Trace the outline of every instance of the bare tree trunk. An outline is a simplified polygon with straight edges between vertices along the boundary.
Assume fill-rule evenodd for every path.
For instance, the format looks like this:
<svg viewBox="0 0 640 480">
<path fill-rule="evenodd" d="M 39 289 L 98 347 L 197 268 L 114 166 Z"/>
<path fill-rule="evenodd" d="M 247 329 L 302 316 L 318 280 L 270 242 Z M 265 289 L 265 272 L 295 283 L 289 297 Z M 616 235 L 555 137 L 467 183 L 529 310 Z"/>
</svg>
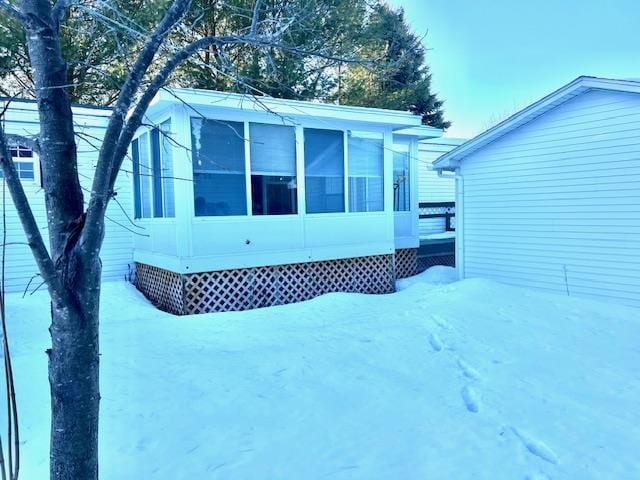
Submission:
<svg viewBox="0 0 640 480">
<path fill-rule="evenodd" d="M 49 232 L 50 252 L 57 280 L 53 294 L 51 308 L 52 320 L 50 329 L 52 344 L 49 354 L 49 373 L 52 413 L 50 455 L 50 477 L 54 480 L 93 480 L 98 478 L 99 350 L 98 336 L 99 290 L 101 269 L 98 255 L 102 240 L 101 222 L 97 226 L 95 248 L 88 250 L 83 246 L 82 233 L 85 225 L 84 202 L 77 172 L 77 158 L 73 119 L 67 84 L 67 66 L 62 54 L 60 40 L 60 12 L 55 11 L 48 0 L 23 0 L 21 5 L 31 63 L 33 67 L 40 122 L 39 145 Z"/>
<path fill-rule="evenodd" d="M 100 279 L 100 266 L 98 261 L 93 265 L 82 265 L 80 270 L 87 273 L 78 277 L 74 285 L 66 286 L 75 289 L 78 302 L 52 302 L 52 322 L 51 326 L 52 348 L 49 352 L 49 378 L 51 391 L 52 413 L 50 455 L 50 473 L 52 479 L 98 479 L 98 434 L 99 394 L 99 341 L 98 334 Z"/>
</svg>

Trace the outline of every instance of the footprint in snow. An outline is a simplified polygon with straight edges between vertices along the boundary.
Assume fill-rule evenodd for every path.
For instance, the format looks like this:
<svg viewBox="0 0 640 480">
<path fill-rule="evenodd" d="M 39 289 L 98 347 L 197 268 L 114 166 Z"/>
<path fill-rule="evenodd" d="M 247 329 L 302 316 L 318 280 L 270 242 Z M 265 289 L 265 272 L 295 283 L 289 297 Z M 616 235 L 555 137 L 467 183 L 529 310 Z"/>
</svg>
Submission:
<svg viewBox="0 0 640 480">
<path fill-rule="evenodd" d="M 442 350 L 443 346 L 442 342 L 436 334 L 431 334 L 429 337 L 429 342 L 434 351 L 438 352 Z"/>
<path fill-rule="evenodd" d="M 466 386 L 461 390 L 461 395 L 466 407 L 469 412 L 476 413 L 480 410 L 480 402 L 479 397 L 477 393 L 473 387 Z"/>
<path fill-rule="evenodd" d="M 432 317 L 433 321 L 440 327 L 444 329 L 450 329 L 450 324 L 440 316 L 433 313 Z"/>
<path fill-rule="evenodd" d="M 457 362 L 459 367 L 461 370 L 464 376 L 472 380 L 478 380 L 480 379 L 480 375 L 478 371 L 473 368 L 465 362 L 463 360 L 459 359 Z"/>
<path fill-rule="evenodd" d="M 553 464 L 558 464 L 558 458 L 554 451 L 543 442 L 532 437 L 522 432 L 515 428 L 511 428 L 516 436 L 520 439 L 523 444 L 530 453 L 544 460 Z"/>
</svg>

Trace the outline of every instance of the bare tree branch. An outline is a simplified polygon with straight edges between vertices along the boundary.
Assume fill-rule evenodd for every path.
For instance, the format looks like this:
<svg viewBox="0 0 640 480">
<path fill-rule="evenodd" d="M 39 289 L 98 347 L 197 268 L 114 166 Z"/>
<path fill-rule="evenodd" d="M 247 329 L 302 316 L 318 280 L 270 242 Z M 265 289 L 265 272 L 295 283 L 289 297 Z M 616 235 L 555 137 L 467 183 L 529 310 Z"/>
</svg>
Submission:
<svg viewBox="0 0 640 480">
<path fill-rule="evenodd" d="M 20 21 L 24 21 L 24 16 L 16 6 L 12 4 L 7 0 L 0 0 L 0 8 L 16 19 Z"/>
<path fill-rule="evenodd" d="M 40 154 L 40 149 L 39 144 L 37 138 L 29 137 L 21 135 L 15 134 L 5 134 L 6 142 L 9 147 L 14 147 L 23 145 L 26 146 L 36 153 Z"/>
<path fill-rule="evenodd" d="M 262 0 L 256 0 L 253 10 L 252 20 L 249 34 L 252 36 L 256 36 L 257 32 L 257 29 L 259 21 L 260 9 L 262 4 Z"/>
<path fill-rule="evenodd" d="M 52 18 L 60 25 L 64 19 L 68 11 L 68 10 L 72 3 L 72 0 L 57 0 L 55 4 L 52 9 Z"/>
</svg>

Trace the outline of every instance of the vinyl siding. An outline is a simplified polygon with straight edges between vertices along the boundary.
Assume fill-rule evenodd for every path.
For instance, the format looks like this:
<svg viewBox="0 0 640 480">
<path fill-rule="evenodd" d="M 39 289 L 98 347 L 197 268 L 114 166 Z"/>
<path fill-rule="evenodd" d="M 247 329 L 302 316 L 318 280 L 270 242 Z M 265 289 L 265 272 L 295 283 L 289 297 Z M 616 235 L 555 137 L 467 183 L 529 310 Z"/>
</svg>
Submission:
<svg viewBox="0 0 640 480">
<path fill-rule="evenodd" d="M 123 172 L 116 184 L 117 200 L 122 208 L 112 201 L 108 209 L 105 230 L 105 238 L 101 253 L 103 280 L 124 279 L 133 258 L 133 235 L 126 227 L 136 228 L 129 223 L 126 214 L 132 216 L 132 183 L 129 173 Z M 29 292 L 42 283 L 38 275 L 38 271 L 29 248 L 25 244 L 25 237 L 16 211 L 7 192 L 6 197 L 6 212 L 7 238 L 5 276 L 5 290 L 23 292 L 29 284 Z M 76 131 L 84 135 L 77 138 L 78 162 L 78 170 L 81 183 L 85 191 L 85 201 L 88 201 L 97 153 L 97 149 L 106 124 L 105 111 L 74 107 Z M 5 127 L 7 133 L 26 135 L 36 135 L 39 129 L 35 104 L 28 102 L 12 102 L 6 116 Z M 48 245 L 44 196 L 36 171 L 36 181 L 23 181 L 23 185 L 35 216 Z M 131 170 L 129 161 L 125 161 L 123 170 Z"/>
<path fill-rule="evenodd" d="M 593 89 L 572 99 L 471 154 L 461 162 L 461 172 L 464 179 L 463 248 L 465 277 L 486 277 L 513 284 L 544 289 L 558 293 L 599 298 L 640 306 L 640 95 Z"/>
<path fill-rule="evenodd" d="M 455 182 L 453 178 L 438 177 L 438 173 L 430 169 L 431 164 L 444 154 L 465 141 L 461 139 L 435 139 L 437 140 L 421 142 L 419 148 L 419 202 L 450 202 L 455 201 Z M 419 220 L 419 233 L 421 237 L 435 233 L 440 233 L 445 231 L 445 219 L 441 218 L 423 219 Z"/>
</svg>

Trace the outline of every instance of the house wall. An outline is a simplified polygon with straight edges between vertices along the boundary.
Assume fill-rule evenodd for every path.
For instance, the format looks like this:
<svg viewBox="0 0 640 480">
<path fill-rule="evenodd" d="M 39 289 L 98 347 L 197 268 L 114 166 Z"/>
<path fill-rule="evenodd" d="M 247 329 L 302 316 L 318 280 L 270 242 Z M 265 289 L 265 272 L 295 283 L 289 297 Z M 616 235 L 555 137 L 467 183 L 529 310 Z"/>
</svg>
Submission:
<svg viewBox="0 0 640 480">
<path fill-rule="evenodd" d="M 451 202 L 455 201 L 455 180 L 451 175 L 447 176 L 439 177 L 436 171 L 430 169 L 432 163 L 445 153 L 451 150 L 465 141 L 464 139 L 450 138 L 440 138 L 438 139 L 423 141 L 419 143 L 419 161 L 418 165 L 419 173 L 419 202 Z M 445 218 L 434 218 L 432 219 L 420 219 L 418 224 L 419 234 L 421 238 L 431 234 L 440 233 L 445 231 Z"/>
<path fill-rule="evenodd" d="M 480 149 L 462 160 L 460 168 L 463 183 L 459 185 L 462 202 L 458 202 L 458 236 L 460 269 L 464 277 L 483 277 L 523 286 L 539 288 L 562 294 L 596 297 L 640 306 L 640 95 L 593 90 L 576 97 Z"/>
<path fill-rule="evenodd" d="M 190 121 L 193 111 L 177 105 L 170 111 L 150 112 L 149 117 L 155 123 L 161 122 L 170 114 L 176 143 L 173 154 L 175 173 L 176 219 L 141 219 L 136 222 L 150 233 L 149 237 L 136 237 L 134 257 L 137 262 L 181 273 L 201 272 L 369 256 L 393 254 L 396 248 L 418 247 L 417 210 L 409 213 L 413 222 L 399 229 L 407 235 L 399 245 L 394 234 L 394 220 L 392 186 L 393 166 L 392 147 L 394 139 L 391 129 L 376 125 L 345 121 L 331 121 L 318 118 L 302 118 L 284 117 L 264 112 L 242 111 L 204 106 L 198 108 L 198 113 L 212 119 L 296 125 L 298 193 L 298 214 L 264 216 L 258 215 L 195 217 L 193 196 Z M 380 132 L 385 138 L 384 165 L 384 211 L 373 212 L 305 214 L 303 127 Z M 348 193 L 344 198 L 348 205 Z"/>
<path fill-rule="evenodd" d="M 117 199 L 122 208 L 112 201 L 107 212 L 105 239 L 100 256 L 103 263 L 103 280 L 124 279 L 133 258 L 133 235 L 128 229 L 135 229 L 126 216 L 132 211 L 131 198 L 131 180 L 129 172 L 122 172 L 116 185 Z M 38 271 L 28 246 L 24 244 L 25 238 L 18 216 L 7 191 L 6 216 L 7 234 L 5 286 L 7 291 L 23 292 L 31 280 L 30 290 L 42 284 L 37 275 Z M 83 189 L 90 190 L 97 155 L 96 150 L 106 125 L 109 110 L 78 107 L 74 107 L 74 120 L 76 124 L 78 156 L 78 172 Z M 6 113 L 4 126 L 7 134 L 34 135 L 39 131 L 38 117 L 35 102 L 12 101 Z M 47 244 L 46 215 L 44 197 L 37 169 L 34 181 L 23 181 L 24 188 Z M 125 163 L 122 170 L 130 170 L 130 164 Z M 85 201 L 90 195 L 85 192 Z M 1 101 L 0 108 L 4 108 Z"/>
</svg>

